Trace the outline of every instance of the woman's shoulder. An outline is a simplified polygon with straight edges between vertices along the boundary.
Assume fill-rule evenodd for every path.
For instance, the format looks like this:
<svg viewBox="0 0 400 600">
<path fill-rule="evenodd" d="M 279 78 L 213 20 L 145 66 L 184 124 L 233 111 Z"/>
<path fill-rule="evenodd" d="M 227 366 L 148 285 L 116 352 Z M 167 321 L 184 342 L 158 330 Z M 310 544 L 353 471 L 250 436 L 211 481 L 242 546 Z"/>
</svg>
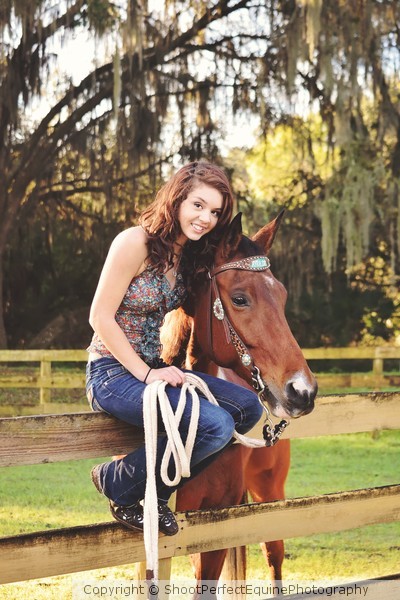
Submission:
<svg viewBox="0 0 400 600">
<path fill-rule="evenodd" d="M 127 261 L 132 264 L 132 258 L 134 258 L 134 265 L 138 270 L 148 255 L 147 240 L 147 235 L 141 226 L 134 226 L 120 232 L 114 239 L 110 248 L 110 254 L 122 261 Z"/>
<path fill-rule="evenodd" d="M 147 244 L 148 238 L 147 234 L 144 229 L 140 226 L 134 226 L 120 232 L 114 239 L 111 245 L 118 248 L 127 249 L 125 248 L 134 249 L 138 251 L 142 250 L 147 256 Z"/>
<path fill-rule="evenodd" d="M 138 244 L 142 243 L 146 244 L 148 236 L 145 230 L 140 226 L 132 226 L 122 231 L 114 238 L 114 242 L 129 243 L 134 243 Z"/>
</svg>

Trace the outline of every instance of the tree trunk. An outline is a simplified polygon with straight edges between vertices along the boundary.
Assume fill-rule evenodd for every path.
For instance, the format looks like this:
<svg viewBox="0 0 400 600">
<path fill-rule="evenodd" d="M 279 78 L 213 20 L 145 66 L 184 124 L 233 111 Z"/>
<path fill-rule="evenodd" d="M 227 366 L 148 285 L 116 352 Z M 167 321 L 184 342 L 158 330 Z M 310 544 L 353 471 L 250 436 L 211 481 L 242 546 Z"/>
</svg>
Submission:
<svg viewBox="0 0 400 600">
<path fill-rule="evenodd" d="M 4 299 L 3 294 L 4 292 L 3 277 L 4 279 L 3 261 L 4 260 L 3 251 L 0 251 L 0 349 L 7 349 L 7 339 L 4 318 L 4 312 L 5 314 L 4 305 Z"/>
<path fill-rule="evenodd" d="M 0 196 L 0 221 L 1 225 L 0 230 L 0 349 L 7 349 L 7 337 L 5 325 L 5 301 L 4 278 L 4 268 L 5 254 L 10 233 L 15 224 L 18 214 L 19 204 L 16 198 L 24 198 L 24 189 L 21 185 L 21 189 L 17 190 L 15 197 L 7 196 L 7 192 Z"/>
</svg>

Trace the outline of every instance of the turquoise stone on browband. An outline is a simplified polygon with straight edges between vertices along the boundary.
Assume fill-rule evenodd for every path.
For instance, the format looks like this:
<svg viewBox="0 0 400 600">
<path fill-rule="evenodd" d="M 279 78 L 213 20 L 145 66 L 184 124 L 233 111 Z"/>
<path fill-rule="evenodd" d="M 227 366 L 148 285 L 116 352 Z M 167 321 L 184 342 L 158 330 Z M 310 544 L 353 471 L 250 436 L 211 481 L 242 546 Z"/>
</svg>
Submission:
<svg viewBox="0 0 400 600">
<path fill-rule="evenodd" d="M 262 270 L 266 269 L 270 267 L 270 262 L 268 258 L 266 257 L 260 257 L 256 258 L 253 258 L 251 262 L 251 269 L 254 270 L 252 269 L 258 270 L 258 269 Z"/>
<path fill-rule="evenodd" d="M 209 273 L 209 277 L 212 278 L 221 272 L 232 269 L 237 270 L 262 271 L 266 270 L 270 268 L 270 261 L 268 257 L 264 255 L 259 255 L 245 258 L 240 260 L 227 263 L 215 268 Z"/>
</svg>

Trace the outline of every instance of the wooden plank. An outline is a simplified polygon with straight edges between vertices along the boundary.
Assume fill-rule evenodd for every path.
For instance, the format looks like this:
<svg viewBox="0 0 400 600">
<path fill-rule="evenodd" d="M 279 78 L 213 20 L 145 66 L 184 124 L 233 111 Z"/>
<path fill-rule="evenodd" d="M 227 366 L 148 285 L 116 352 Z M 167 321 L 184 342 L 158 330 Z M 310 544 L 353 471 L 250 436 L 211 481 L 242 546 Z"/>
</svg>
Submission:
<svg viewBox="0 0 400 600">
<path fill-rule="evenodd" d="M 91 411 L 86 399 L 83 395 L 82 400 L 77 402 L 72 402 L 68 403 L 64 402 L 54 402 L 41 404 L 39 409 L 38 400 L 37 398 L 36 405 L 33 400 L 31 404 L 14 404 L 12 405 L 8 404 L 0 405 L 0 418 L 27 416 L 37 416 L 39 411 L 42 416 L 45 415 L 64 414 L 86 412 L 90 413 Z"/>
<path fill-rule="evenodd" d="M 382 346 L 375 348 L 375 354 L 376 358 L 389 359 L 396 359 L 400 358 L 400 347 Z"/>
<path fill-rule="evenodd" d="M 51 378 L 41 378 L 37 381 L 40 387 L 58 388 L 73 389 L 71 388 L 85 389 L 85 375 L 83 370 L 82 374 L 52 373 Z"/>
<path fill-rule="evenodd" d="M 0 388 L 34 388 L 39 387 L 38 383 L 39 379 L 39 375 L 10 375 L 4 376 L 3 374 L 0 378 Z"/>
<path fill-rule="evenodd" d="M 29 375 L 16 375 L 0 376 L 0 388 L 50 388 L 69 389 L 76 388 L 80 389 L 85 387 L 85 377 L 84 373 L 80 374 L 74 374 L 52 373 L 51 376 Z M 44 362 L 41 364 L 50 364 Z"/>
<path fill-rule="evenodd" d="M 57 350 L 40 349 L 36 350 L 0 350 L 0 362 L 41 362 L 43 359 L 51 362 L 86 362 L 88 357 L 86 350 L 77 350 L 73 349 L 69 350 Z"/>
<path fill-rule="evenodd" d="M 85 386 L 85 375 L 83 369 L 81 374 L 77 373 L 72 374 L 52 372 L 50 377 L 42 377 L 38 374 L 29 375 L 23 374 L 0 375 L 0 388 L 63 388 L 67 389 L 76 388 L 83 389 Z M 372 387 L 376 384 L 377 378 L 372 372 L 367 373 L 326 374 L 315 374 L 321 389 L 329 387 Z M 395 381 L 396 375 L 388 375 L 379 377 L 379 385 L 391 386 L 391 379 Z"/>
<path fill-rule="evenodd" d="M 375 377 L 379 378 L 383 377 L 383 358 L 375 358 L 373 361 L 373 372 Z"/>
<path fill-rule="evenodd" d="M 282 439 L 291 439 L 363 432 L 396 429 L 400 429 L 400 392 L 370 392 L 370 393 L 336 395 L 321 396 L 317 399 L 314 411 L 307 416 L 297 419 L 292 419 L 282 435 Z M 262 420 L 246 435 L 258 438 L 262 437 Z"/>
<path fill-rule="evenodd" d="M 400 347 L 386 346 L 379 347 L 351 347 L 327 348 L 323 347 L 317 348 L 303 348 L 302 351 L 306 359 L 318 360 L 363 359 L 372 359 L 376 358 L 391 359 L 400 359 Z M 51 362 L 68 362 L 72 361 L 77 362 L 86 362 L 88 356 L 86 350 L 79 349 L 63 350 L 39 349 L 37 350 L 0 350 L 0 362 L 40 362 L 43 360 L 47 360 Z"/>
<path fill-rule="evenodd" d="M 130 452 L 138 446 L 143 438 L 142 432 L 107 415 L 99 413 L 79 413 L 75 414 L 30 416 L 0 419 L 0 466 L 31 464 L 86 458 Z M 400 429 L 400 392 L 392 392 L 353 394 L 321 397 L 317 402 L 316 408 L 310 415 L 296 420 L 292 420 L 283 437 L 294 439 L 299 438 L 390 429 Z M 262 420 L 257 426 L 248 436 L 261 438 Z"/>
<path fill-rule="evenodd" d="M 362 432 L 389 429 L 400 429 L 400 391 L 394 392 L 375 392 L 356 394 L 335 395 L 318 397 L 314 411 L 305 417 L 291 421 L 289 426 L 282 437 L 299 438 Z"/>
<path fill-rule="evenodd" d="M 327 388 L 340 388 L 345 387 L 350 388 L 352 381 L 352 373 L 330 374 L 320 374 L 314 369 L 314 374 L 317 380 L 320 392 Z"/>
<path fill-rule="evenodd" d="M 400 485 L 382 487 L 267 503 L 253 504 L 216 510 L 183 512 L 175 514 L 181 531 L 175 536 L 159 536 L 159 559 L 259 542 L 346 530 L 373 524 L 396 521 L 400 519 Z M 142 534 L 131 532 L 116 523 L 86 526 L 9 537 L 0 539 L 0 583 L 6 583 L 138 562 L 145 558 Z"/>
<path fill-rule="evenodd" d="M 399 385 L 400 375 L 390 375 L 374 376 L 372 372 L 366 373 L 327 374 L 319 374 L 318 372 L 314 372 L 318 382 L 320 390 L 323 394 L 323 390 L 329 388 L 340 388 L 344 387 L 351 388 L 366 388 L 378 389 L 382 387 L 395 387 Z"/>
<path fill-rule="evenodd" d="M 321 394 L 327 389 L 338 388 L 369 388 L 376 389 L 392 387 L 400 387 L 400 374 L 395 374 L 385 375 L 379 378 L 374 377 L 372 373 L 324 374 L 320 374 L 316 373 Z M 62 389 L 84 389 L 85 385 L 85 374 L 79 374 L 67 375 L 59 373 L 53 373 L 51 378 L 42 378 L 38 375 L 18 375 L 0 376 L 0 388 L 39 388 Z"/>
<path fill-rule="evenodd" d="M 40 366 L 40 380 L 41 384 L 40 387 L 40 404 L 48 403 L 51 399 L 51 391 L 46 382 L 51 380 L 52 363 L 49 361 L 41 361 Z"/>
<path fill-rule="evenodd" d="M 340 360 L 344 359 L 355 360 L 382 358 L 388 359 L 393 358 L 400 358 L 400 348 L 393 346 L 371 346 L 367 347 L 359 346 L 360 347 L 342 348 L 302 348 L 302 352 L 307 360 Z"/>
<path fill-rule="evenodd" d="M 336 359 L 334 360 L 349 359 L 374 359 L 376 355 L 375 348 L 373 347 L 346 347 L 336 348 L 329 347 L 325 348 L 302 348 L 303 354 L 307 360 L 329 360 Z"/>
<path fill-rule="evenodd" d="M 0 376 L 0 388 L 40 388 L 63 389 L 80 389 L 84 390 L 85 384 L 85 374 L 73 374 L 69 375 L 53 372 L 51 378 L 42 378 L 36 375 L 18 375 Z M 400 387 L 400 374 L 396 374 L 386 375 L 378 379 L 374 377 L 372 373 L 350 373 L 346 374 L 316 374 L 321 394 L 325 389 L 332 388 L 339 388 L 344 387 L 353 388 L 366 387 L 378 389 L 384 387 Z M 56 403 L 53 410 L 58 411 Z M 23 401 L 19 403 L 23 407 Z"/>
<path fill-rule="evenodd" d="M 122 454 L 134 450 L 143 443 L 143 432 L 136 428 L 107 415 L 99 413 L 83 413 L 74 414 L 31 416 L 0 419 L 0 466 L 46 463 L 59 461 L 102 456 L 109 454 Z"/>
<path fill-rule="evenodd" d="M 394 359 L 400 358 L 400 347 L 383 346 L 381 347 L 361 347 L 319 348 L 303 348 L 302 351 L 307 360 L 327 360 L 334 359 L 338 360 L 345 359 L 373 359 L 377 358 Z"/>
</svg>

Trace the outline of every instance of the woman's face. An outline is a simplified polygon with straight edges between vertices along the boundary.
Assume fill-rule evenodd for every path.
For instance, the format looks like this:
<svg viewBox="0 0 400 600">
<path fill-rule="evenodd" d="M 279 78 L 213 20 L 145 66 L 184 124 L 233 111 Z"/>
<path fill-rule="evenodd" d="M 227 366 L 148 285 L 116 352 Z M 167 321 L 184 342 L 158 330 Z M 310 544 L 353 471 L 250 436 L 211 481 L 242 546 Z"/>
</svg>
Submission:
<svg viewBox="0 0 400 600">
<path fill-rule="evenodd" d="M 196 241 L 211 231 L 217 224 L 223 208 L 223 198 L 221 193 L 216 189 L 205 184 L 198 184 L 181 204 L 178 213 L 178 219 L 181 229 L 181 233 L 176 241 L 182 244 L 189 240 Z"/>
</svg>

